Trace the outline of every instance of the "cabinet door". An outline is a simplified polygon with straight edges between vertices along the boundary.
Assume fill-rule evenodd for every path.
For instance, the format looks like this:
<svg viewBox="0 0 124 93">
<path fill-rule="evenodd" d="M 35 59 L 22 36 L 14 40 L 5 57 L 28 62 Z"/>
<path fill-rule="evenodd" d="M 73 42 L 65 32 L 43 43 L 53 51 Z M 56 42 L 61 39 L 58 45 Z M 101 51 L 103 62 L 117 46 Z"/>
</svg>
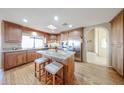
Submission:
<svg viewBox="0 0 124 93">
<path fill-rule="evenodd" d="M 112 45 L 112 66 L 116 71 L 117 69 L 117 49 L 116 45 Z"/>
<path fill-rule="evenodd" d="M 116 20 L 113 20 L 112 25 L 112 44 L 117 44 L 117 32 L 116 27 L 117 29 L 116 25 L 117 27 L 116 22 Z"/>
<path fill-rule="evenodd" d="M 50 35 L 50 41 L 53 42 L 57 41 L 57 36 L 55 35 Z"/>
<path fill-rule="evenodd" d="M 112 47 L 112 66 L 119 74 L 123 75 L 123 46 L 121 45 L 115 45 L 113 46 Z"/>
<path fill-rule="evenodd" d="M 123 76 L 123 46 L 119 45 L 117 47 L 117 70 L 120 74 L 121 75 Z"/>
<path fill-rule="evenodd" d="M 112 22 L 112 66 L 115 70 L 116 68 L 116 70 L 119 74 L 123 76 L 124 71 L 123 73 L 124 68 L 123 67 L 124 65 L 123 60 L 124 62 L 123 57 L 123 37 L 124 39 L 123 34 L 124 29 L 123 26 L 124 26 L 123 13 L 121 13 L 117 16 L 116 16 Z"/>
<path fill-rule="evenodd" d="M 27 60 L 28 62 L 32 62 L 36 59 L 36 55 L 35 51 L 28 51 L 27 54 Z"/>
<path fill-rule="evenodd" d="M 116 22 L 117 28 L 116 29 L 117 33 L 116 35 L 118 37 L 116 38 L 119 44 L 122 44 L 123 42 L 123 15 L 121 13 L 117 18 L 117 24 Z"/>
<path fill-rule="evenodd" d="M 116 44 L 120 44 L 123 43 L 123 15 L 121 14 L 117 16 L 112 22 L 112 43 Z"/>
<path fill-rule="evenodd" d="M 50 41 L 50 35 L 49 34 L 45 34 L 45 36 L 46 42 L 44 43 L 49 43 Z"/>
<path fill-rule="evenodd" d="M 68 34 L 69 36 L 68 32 L 63 32 L 65 33 L 61 33 L 60 36 L 60 42 L 64 41 L 68 41 Z"/>
<path fill-rule="evenodd" d="M 57 39 L 58 43 L 60 43 L 61 37 L 61 35 L 57 35 Z"/>
<path fill-rule="evenodd" d="M 26 52 L 18 52 L 17 55 L 17 65 L 20 65 L 26 63 Z"/>
<path fill-rule="evenodd" d="M 5 71 L 6 70 L 16 66 L 16 61 L 17 61 L 16 57 L 16 53 L 5 53 L 5 57 L 4 66 Z"/>
<path fill-rule="evenodd" d="M 6 23 L 5 24 L 5 41 L 8 42 L 12 42 L 16 43 L 17 42 L 21 42 L 22 35 L 22 31 L 20 27 L 12 24 Z"/>
</svg>

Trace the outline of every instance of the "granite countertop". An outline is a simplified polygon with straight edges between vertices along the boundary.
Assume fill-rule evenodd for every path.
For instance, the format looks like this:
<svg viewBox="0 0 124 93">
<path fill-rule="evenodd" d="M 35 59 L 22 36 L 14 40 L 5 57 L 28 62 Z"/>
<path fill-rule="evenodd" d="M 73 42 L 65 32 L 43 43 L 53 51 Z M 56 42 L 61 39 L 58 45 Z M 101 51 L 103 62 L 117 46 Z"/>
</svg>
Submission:
<svg viewBox="0 0 124 93">
<path fill-rule="evenodd" d="M 40 50 L 38 51 L 37 52 L 37 53 L 42 54 L 46 56 L 48 56 L 60 59 L 65 60 L 71 56 L 75 54 L 75 52 L 68 51 L 64 51 L 58 50 L 56 53 L 55 50 Z"/>
<path fill-rule="evenodd" d="M 0 51 L 4 53 L 9 52 L 13 52 L 24 51 L 29 50 L 33 50 L 37 49 L 35 50 L 39 49 L 43 49 L 41 48 L 29 48 L 25 49 L 20 49 L 12 50 L 13 49 L 4 50 Z"/>
</svg>

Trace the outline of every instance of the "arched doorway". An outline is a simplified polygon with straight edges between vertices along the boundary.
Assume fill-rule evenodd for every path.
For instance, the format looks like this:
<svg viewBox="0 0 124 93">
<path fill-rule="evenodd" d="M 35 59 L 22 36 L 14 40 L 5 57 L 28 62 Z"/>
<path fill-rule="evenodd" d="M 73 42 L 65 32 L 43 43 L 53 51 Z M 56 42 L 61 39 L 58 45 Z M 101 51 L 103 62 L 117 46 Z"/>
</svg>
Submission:
<svg viewBox="0 0 124 93">
<path fill-rule="evenodd" d="M 104 27 L 93 27 L 92 29 L 88 30 L 85 34 L 86 51 L 86 62 L 100 65 L 105 66 L 109 66 L 109 33 L 108 29 L 107 29 Z"/>
</svg>

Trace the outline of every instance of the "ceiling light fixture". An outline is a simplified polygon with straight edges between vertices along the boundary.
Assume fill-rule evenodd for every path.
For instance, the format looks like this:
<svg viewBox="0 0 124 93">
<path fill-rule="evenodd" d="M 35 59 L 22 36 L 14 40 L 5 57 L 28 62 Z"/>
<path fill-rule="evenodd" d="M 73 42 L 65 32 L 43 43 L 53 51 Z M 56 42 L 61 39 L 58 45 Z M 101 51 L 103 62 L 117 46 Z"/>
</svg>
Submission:
<svg viewBox="0 0 124 93">
<path fill-rule="evenodd" d="M 69 28 L 73 27 L 71 26 L 73 25 L 69 25 Z"/>
<path fill-rule="evenodd" d="M 21 20 L 26 23 L 28 22 L 28 20 L 24 18 L 24 19 Z"/>
<path fill-rule="evenodd" d="M 54 26 L 52 25 L 48 25 L 50 26 L 46 26 L 50 29 L 53 30 L 58 29 Z"/>
<path fill-rule="evenodd" d="M 57 21 L 58 21 L 59 17 L 58 19 L 58 16 L 54 16 L 54 20 Z"/>
</svg>

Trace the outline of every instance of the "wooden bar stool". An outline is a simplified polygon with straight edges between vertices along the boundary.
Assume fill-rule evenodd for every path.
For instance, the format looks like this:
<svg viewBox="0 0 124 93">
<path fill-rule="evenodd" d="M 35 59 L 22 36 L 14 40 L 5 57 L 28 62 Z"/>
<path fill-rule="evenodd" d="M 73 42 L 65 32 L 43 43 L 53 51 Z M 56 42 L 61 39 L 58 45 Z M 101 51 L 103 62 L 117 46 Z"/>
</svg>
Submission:
<svg viewBox="0 0 124 93">
<path fill-rule="evenodd" d="M 41 81 L 41 78 L 44 74 L 45 76 L 45 68 L 44 68 L 46 64 L 50 63 L 49 62 L 49 59 L 45 57 L 40 58 L 36 59 L 35 59 L 34 63 L 35 61 L 35 77 L 37 77 L 37 72 L 39 75 L 39 81 Z M 38 67 L 38 68 L 37 69 L 37 67 Z M 41 72 L 42 72 L 42 73 L 41 74 Z"/>
<path fill-rule="evenodd" d="M 47 81 L 48 75 L 50 75 L 52 76 L 48 78 L 52 78 L 52 84 L 55 85 L 56 84 L 56 80 L 58 77 L 61 81 L 63 85 L 63 65 L 55 61 L 56 62 L 53 62 L 45 66 L 45 82 L 47 85 Z M 60 70 L 61 72 L 61 76 L 60 76 L 57 74 Z"/>
</svg>

